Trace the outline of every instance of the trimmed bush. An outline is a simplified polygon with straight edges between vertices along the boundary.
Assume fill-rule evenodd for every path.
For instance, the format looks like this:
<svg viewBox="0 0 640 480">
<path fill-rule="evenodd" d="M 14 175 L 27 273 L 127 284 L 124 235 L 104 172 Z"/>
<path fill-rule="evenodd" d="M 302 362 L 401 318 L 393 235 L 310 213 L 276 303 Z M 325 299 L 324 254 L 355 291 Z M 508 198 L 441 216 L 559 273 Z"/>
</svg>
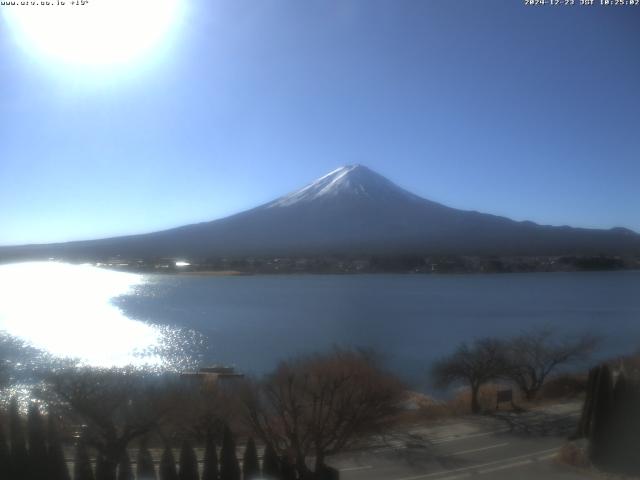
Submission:
<svg viewBox="0 0 640 480">
<path fill-rule="evenodd" d="M 279 480 L 281 477 L 280 462 L 275 450 L 271 444 L 267 444 L 264 451 L 262 467 L 263 476 L 268 479 L 273 480 Z"/>
<path fill-rule="evenodd" d="M 212 435 L 208 434 L 205 447 L 204 462 L 202 480 L 219 480 L 219 471 L 218 458 L 217 454 L 216 445 Z"/>
<path fill-rule="evenodd" d="M 92 468 L 90 458 L 84 441 L 81 437 L 77 444 L 74 465 L 74 480 L 94 480 L 95 478 Z"/>
<path fill-rule="evenodd" d="M 12 480 L 27 480 L 29 471 L 28 468 L 28 454 L 22 420 L 20 414 L 17 400 L 13 398 L 10 403 L 9 412 L 10 455 L 10 467 Z"/>
<path fill-rule="evenodd" d="M 137 480 L 157 480 L 156 472 L 154 464 L 153 459 L 150 452 L 147 447 L 146 442 L 142 441 L 139 446 L 137 458 L 137 466 L 136 470 L 137 476 Z"/>
<path fill-rule="evenodd" d="M 4 426 L 0 425 L 0 478 L 10 478 L 10 456 L 8 444 L 7 444 L 3 427 Z"/>
<path fill-rule="evenodd" d="M 281 470 L 281 480 L 297 480 L 296 470 L 289 459 L 286 455 L 281 458 L 280 462 Z"/>
<path fill-rule="evenodd" d="M 66 462 L 62 445 L 55 417 L 51 412 L 49 412 L 48 419 L 48 462 L 49 480 L 71 480 Z"/>
<path fill-rule="evenodd" d="M 595 393 L 593 401 L 592 413 L 592 417 L 589 430 L 590 434 L 589 456 L 594 464 L 600 467 L 605 467 L 609 461 L 611 456 L 611 429 L 613 397 L 613 385 L 611 371 L 607 365 L 602 365 L 597 375 Z"/>
<path fill-rule="evenodd" d="M 627 379 L 623 372 L 618 378 L 613 390 L 613 396 L 611 432 L 612 443 L 611 448 L 611 466 L 614 471 L 624 474 L 640 474 L 640 460 L 637 450 L 640 445 L 640 424 L 638 420 L 640 413 L 640 387 Z"/>
<path fill-rule="evenodd" d="M 171 448 L 167 446 L 164 451 L 161 458 L 160 465 L 159 474 L 160 480 L 179 480 L 178 474 L 176 468 L 176 464 L 174 456 Z"/>
<path fill-rule="evenodd" d="M 44 423 L 37 405 L 32 403 L 28 408 L 27 423 L 27 428 L 29 451 L 28 449 L 29 467 L 29 480 L 49 480 L 46 438 Z"/>
<path fill-rule="evenodd" d="M 114 480 L 110 478 L 109 467 L 105 458 L 100 452 L 96 457 L 95 472 L 95 476 L 96 480 Z"/>
<path fill-rule="evenodd" d="M 244 480 L 251 480 L 260 476 L 260 470 L 256 446 L 253 438 L 249 438 L 244 452 L 243 461 L 243 476 Z"/>
<path fill-rule="evenodd" d="M 240 469 L 236 453 L 235 441 L 232 433 L 228 426 L 225 426 L 223 436 L 222 446 L 220 456 L 220 480 L 240 480 L 241 476 Z"/>
<path fill-rule="evenodd" d="M 607 365 L 603 365 L 591 371 L 588 392 L 583 411 L 579 433 L 585 434 L 589 440 L 589 458 L 593 464 L 603 470 L 628 475 L 637 475 L 640 471 L 640 457 L 637 451 L 640 440 L 640 382 L 637 378 L 632 382 L 623 371 L 618 376 L 615 382 L 611 371 Z"/>
<path fill-rule="evenodd" d="M 185 439 L 182 444 L 179 461 L 179 480 L 199 480 L 197 457 L 189 441 Z"/>
<path fill-rule="evenodd" d="M 597 384 L 600 367 L 594 367 L 589 372 L 586 389 L 586 395 L 582 411 L 581 417 L 575 437 L 579 438 L 584 437 L 589 437 L 591 433 L 591 424 L 593 417 L 594 400 L 597 392 Z"/>
<path fill-rule="evenodd" d="M 121 459 L 119 463 L 118 468 L 117 480 L 134 480 L 133 470 L 128 452 L 125 452 Z"/>
<path fill-rule="evenodd" d="M 95 474 L 96 480 L 117 480 L 117 473 L 118 461 L 115 462 L 107 456 L 100 453 L 96 459 L 96 463 Z"/>
</svg>

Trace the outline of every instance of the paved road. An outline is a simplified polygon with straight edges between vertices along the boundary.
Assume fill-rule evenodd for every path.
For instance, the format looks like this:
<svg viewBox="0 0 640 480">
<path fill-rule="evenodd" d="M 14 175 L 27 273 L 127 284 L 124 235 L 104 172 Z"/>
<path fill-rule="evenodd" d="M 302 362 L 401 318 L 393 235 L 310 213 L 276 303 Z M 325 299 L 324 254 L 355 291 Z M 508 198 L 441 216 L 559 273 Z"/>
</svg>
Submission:
<svg viewBox="0 0 640 480">
<path fill-rule="evenodd" d="M 470 478 L 536 480 L 583 480 L 585 475 L 557 463 L 554 458 L 559 447 L 565 443 L 567 436 L 573 433 L 580 411 L 580 404 L 565 404 L 522 414 L 502 414 L 491 417 L 472 417 L 459 420 L 444 421 L 439 424 L 426 427 L 415 426 L 404 432 L 400 432 L 370 448 L 333 459 L 333 464 L 341 470 L 341 479 L 346 480 L 451 480 Z"/>
</svg>

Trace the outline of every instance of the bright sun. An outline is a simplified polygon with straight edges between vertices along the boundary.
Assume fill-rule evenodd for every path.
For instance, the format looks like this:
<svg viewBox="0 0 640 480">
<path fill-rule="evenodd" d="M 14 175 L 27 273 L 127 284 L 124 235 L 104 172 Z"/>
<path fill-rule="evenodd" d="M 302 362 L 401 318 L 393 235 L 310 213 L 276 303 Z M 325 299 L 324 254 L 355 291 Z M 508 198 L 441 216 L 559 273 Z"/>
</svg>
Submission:
<svg viewBox="0 0 640 480">
<path fill-rule="evenodd" d="M 82 0 L 51 0 L 44 2 L 38 0 L 36 5 L 19 5 L 3 9 L 10 25 L 17 33 L 20 42 L 30 49 L 67 63 L 98 66 L 105 66 L 126 63 L 139 57 L 155 46 L 164 38 L 175 23 L 179 14 L 180 0 L 90 0 L 82 5 Z"/>
</svg>

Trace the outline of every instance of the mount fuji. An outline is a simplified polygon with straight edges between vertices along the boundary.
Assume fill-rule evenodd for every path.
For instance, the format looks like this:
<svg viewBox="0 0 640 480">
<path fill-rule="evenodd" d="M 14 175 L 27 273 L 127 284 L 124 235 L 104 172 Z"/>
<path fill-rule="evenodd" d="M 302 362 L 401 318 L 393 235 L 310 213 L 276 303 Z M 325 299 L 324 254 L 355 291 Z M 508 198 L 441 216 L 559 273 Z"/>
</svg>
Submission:
<svg viewBox="0 0 640 480">
<path fill-rule="evenodd" d="M 197 259 L 224 257 L 351 255 L 446 254 L 457 255 L 547 255 L 640 254 L 640 235 L 630 230 L 619 228 L 604 230 L 539 225 L 528 221 L 520 222 L 493 215 L 451 208 L 417 196 L 364 166 L 353 165 L 338 168 L 301 189 L 253 209 L 221 219 L 148 234 L 57 244 L 0 248 L 0 259 L 52 257 L 70 259 L 98 259 L 119 256 L 123 258 L 146 258 L 163 257 Z"/>
</svg>

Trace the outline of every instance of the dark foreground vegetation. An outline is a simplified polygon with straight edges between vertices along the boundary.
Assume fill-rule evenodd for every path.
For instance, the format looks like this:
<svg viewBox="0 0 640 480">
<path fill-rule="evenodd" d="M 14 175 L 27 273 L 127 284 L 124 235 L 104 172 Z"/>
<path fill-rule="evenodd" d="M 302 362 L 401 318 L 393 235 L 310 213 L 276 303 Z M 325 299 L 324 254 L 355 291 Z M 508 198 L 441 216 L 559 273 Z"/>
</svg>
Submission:
<svg viewBox="0 0 640 480">
<path fill-rule="evenodd" d="M 272 373 L 260 379 L 214 373 L 219 370 L 203 369 L 197 375 L 130 369 L 80 368 L 61 363 L 47 370 L 31 363 L 27 369 L 11 363 L 12 351 L 20 345 L 6 342 L 0 378 L 3 404 L 0 408 L 0 479 L 25 480 L 246 480 L 261 478 L 277 480 L 318 480 L 339 478 L 339 472 L 330 466 L 332 456 L 359 447 L 363 447 L 417 418 L 406 409 L 413 398 L 407 387 L 380 365 L 379 357 L 370 352 L 344 348 L 282 362 Z M 578 373 L 599 342 L 591 335 L 561 337 L 556 331 L 536 329 L 508 339 L 486 338 L 463 344 L 432 366 L 432 378 L 438 386 L 463 385 L 467 403 L 463 413 L 489 413 L 497 408 L 497 389 L 514 388 L 516 392 L 510 399 L 514 411 L 545 399 L 586 398 L 576 439 L 582 438 L 585 461 L 601 470 L 625 474 L 640 473 L 637 451 L 640 440 L 640 360 L 628 358 L 593 368 L 588 376 Z M 566 366 L 572 366 L 575 373 L 567 373 Z M 488 405 L 482 398 L 489 394 Z"/>
<path fill-rule="evenodd" d="M 640 356 L 621 359 L 615 362 L 605 363 L 590 370 L 586 397 L 576 438 L 587 438 L 587 456 L 591 463 L 602 470 L 624 475 L 640 475 L 640 457 L 638 449 L 640 448 Z"/>
<path fill-rule="evenodd" d="M 324 463 L 327 457 L 351 447 L 367 437 L 382 432 L 399 410 L 405 389 L 400 382 L 380 368 L 372 356 L 361 351 L 336 350 L 328 354 L 310 356 L 282 363 L 273 373 L 260 380 L 224 379 L 215 375 L 189 376 L 174 374 L 152 374 L 135 370 L 67 368 L 47 375 L 31 393 L 25 419 L 24 405 L 13 398 L 0 418 L 0 478 L 16 480 L 114 480 L 152 479 L 169 480 L 244 480 L 266 478 L 286 480 L 338 478 L 338 472 Z"/>
</svg>

